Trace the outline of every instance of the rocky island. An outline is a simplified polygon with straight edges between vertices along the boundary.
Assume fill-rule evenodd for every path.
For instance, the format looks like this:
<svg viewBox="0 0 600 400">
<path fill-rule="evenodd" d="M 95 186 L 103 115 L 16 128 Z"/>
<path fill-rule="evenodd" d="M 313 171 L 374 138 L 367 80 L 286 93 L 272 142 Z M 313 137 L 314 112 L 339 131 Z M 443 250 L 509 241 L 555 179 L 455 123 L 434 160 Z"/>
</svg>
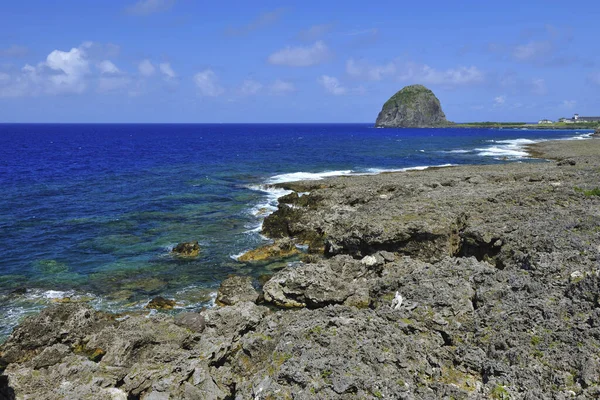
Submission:
<svg viewBox="0 0 600 400">
<path fill-rule="evenodd" d="M 589 140 L 547 142 L 534 145 L 529 151 L 553 161 L 482 166 L 465 166 L 281 184 L 295 193 L 280 199 L 279 209 L 265 220 L 264 234 L 309 246 L 305 263 L 280 270 L 257 291 L 248 278 L 232 278 L 223 283 L 218 296 L 220 307 L 173 315 L 164 312 L 115 315 L 97 311 L 84 304 L 59 304 L 23 321 L 0 349 L 0 398 L 65 399 L 572 399 L 600 398 L 600 143 L 595 137 Z"/>
<path fill-rule="evenodd" d="M 427 88 L 421 85 L 413 85 L 405 87 L 390 98 L 384 105 L 376 120 L 376 127 L 391 128 L 427 128 L 448 126 L 449 124 L 443 111 L 440 102 L 433 92 Z"/>
</svg>

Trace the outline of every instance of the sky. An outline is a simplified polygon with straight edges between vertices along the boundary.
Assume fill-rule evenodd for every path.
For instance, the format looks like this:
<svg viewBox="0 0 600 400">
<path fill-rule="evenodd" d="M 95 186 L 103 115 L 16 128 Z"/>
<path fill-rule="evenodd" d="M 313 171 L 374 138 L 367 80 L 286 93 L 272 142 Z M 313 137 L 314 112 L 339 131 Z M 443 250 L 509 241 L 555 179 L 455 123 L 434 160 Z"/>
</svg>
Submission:
<svg viewBox="0 0 600 400">
<path fill-rule="evenodd" d="M 0 122 L 100 122 L 201 123 L 374 122 L 385 100 L 408 84 L 422 84 L 435 91 L 450 121 L 535 121 L 545 118 L 600 115 L 600 2 L 596 0 L 567 2 L 553 0 L 427 1 L 292 1 L 108 0 L 100 1 L 84 0 L 5 0 L 0 7 Z"/>
</svg>

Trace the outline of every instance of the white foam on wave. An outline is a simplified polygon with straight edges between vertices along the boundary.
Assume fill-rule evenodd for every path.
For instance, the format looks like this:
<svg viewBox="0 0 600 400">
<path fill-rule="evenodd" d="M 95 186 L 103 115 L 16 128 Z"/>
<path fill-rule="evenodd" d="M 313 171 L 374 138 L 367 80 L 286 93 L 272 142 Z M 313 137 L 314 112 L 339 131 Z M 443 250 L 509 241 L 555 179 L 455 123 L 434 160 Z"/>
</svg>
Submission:
<svg viewBox="0 0 600 400">
<path fill-rule="evenodd" d="M 491 157 L 502 160 L 503 158 L 517 159 L 529 157 L 529 153 L 524 150 L 524 146 L 537 143 L 553 140 L 581 140 L 590 139 L 593 132 L 584 133 L 582 134 L 578 132 L 575 136 L 562 138 L 540 139 L 530 139 L 522 138 L 506 140 L 490 140 L 486 141 L 495 144 L 486 148 L 478 148 L 474 150 L 480 156 Z"/>
<path fill-rule="evenodd" d="M 484 148 L 477 148 L 473 150 L 480 156 L 499 158 L 499 159 L 506 158 L 518 159 L 527 157 L 530 155 L 524 150 L 524 146 L 531 144 L 537 143 L 544 140 L 535 140 L 523 138 L 517 138 L 519 139 L 501 140 L 493 140 L 494 145 Z"/>
<path fill-rule="evenodd" d="M 439 165 L 419 166 L 409 167 L 397 169 L 384 169 L 372 168 L 368 169 L 366 173 L 356 173 L 356 175 L 371 175 L 383 173 L 398 172 L 416 171 L 420 171 L 425 170 L 431 168 L 444 168 L 449 167 L 456 166 L 456 164 L 443 164 Z"/>
<path fill-rule="evenodd" d="M 454 149 L 456 150 L 442 151 L 445 153 L 459 154 L 470 153 L 472 152 L 472 150 L 460 149 Z"/>
<path fill-rule="evenodd" d="M 349 175 L 354 172 L 351 170 L 341 170 L 337 171 L 328 171 L 315 173 L 305 172 L 298 172 L 276 175 L 270 178 L 266 183 L 272 184 L 292 182 L 296 181 L 317 180 L 325 179 L 325 178 L 338 176 Z"/>
</svg>

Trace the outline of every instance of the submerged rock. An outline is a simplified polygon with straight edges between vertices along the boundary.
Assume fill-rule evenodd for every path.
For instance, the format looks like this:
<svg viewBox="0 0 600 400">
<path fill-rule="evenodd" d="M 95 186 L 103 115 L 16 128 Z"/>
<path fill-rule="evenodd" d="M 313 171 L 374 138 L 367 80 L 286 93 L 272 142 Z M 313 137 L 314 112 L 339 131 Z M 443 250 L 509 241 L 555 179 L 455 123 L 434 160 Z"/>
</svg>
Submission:
<svg viewBox="0 0 600 400">
<path fill-rule="evenodd" d="M 412 85 L 405 87 L 389 99 L 384 105 L 376 120 L 376 126 L 379 127 L 391 128 L 395 127 L 418 128 L 445 126 L 449 124 L 446 118 L 439 101 L 432 91 L 421 85 Z"/>
<path fill-rule="evenodd" d="M 173 309 L 176 304 L 175 300 L 167 299 L 161 296 L 158 296 L 154 298 L 146 305 L 146 308 L 151 309 L 164 310 L 168 310 Z"/>
<path fill-rule="evenodd" d="M 179 256 L 188 257 L 197 257 L 200 251 L 200 247 L 198 241 L 192 242 L 185 242 L 177 244 L 173 249 L 172 252 Z"/>
<path fill-rule="evenodd" d="M 278 258 L 286 258 L 301 253 L 296 247 L 294 241 L 287 238 L 283 239 L 277 240 L 274 243 L 263 246 L 253 250 L 248 251 L 238 258 L 239 261 L 246 262 L 255 262 Z"/>
<path fill-rule="evenodd" d="M 223 281 L 217 293 L 216 302 L 219 305 L 233 305 L 242 302 L 257 302 L 259 295 L 252 285 L 253 280 L 252 277 L 244 276 L 230 276 Z"/>
</svg>

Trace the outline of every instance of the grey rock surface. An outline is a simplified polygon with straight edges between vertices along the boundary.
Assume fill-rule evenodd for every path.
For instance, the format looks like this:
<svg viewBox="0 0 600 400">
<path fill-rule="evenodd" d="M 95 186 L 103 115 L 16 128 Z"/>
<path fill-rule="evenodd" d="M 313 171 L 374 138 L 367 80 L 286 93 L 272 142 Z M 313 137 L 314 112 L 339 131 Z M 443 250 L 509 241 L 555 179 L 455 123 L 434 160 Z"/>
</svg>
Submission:
<svg viewBox="0 0 600 400">
<path fill-rule="evenodd" d="M 432 91 L 421 85 L 412 85 L 405 87 L 389 99 L 383 106 L 376 120 L 376 127 L 392 128 L 396 127 L 407 128 L 423 128 L 445 126 L 449 124 L 446 118 L 439 101 Z"/>
<path fill-rule="evenodd" d="M 230 276 L 223 281 L 218 289 L 216 301 L 218 305 L 233 305 L 242 302 L 256 302 L 259 297 L 259 293 L 254 289 L 252 277 L 246 276 L 236 276 Z"/>
<path fill-rule="evenodd" d="M 459 399 L 594 399 L 600 396 L 600 197 L 592 193 L 600 180 L 600 140 L 542 144 L 540 148 L 549 158 L 574 160 L 559 166 L 556 162 L 454 168 L 287 184 L 290 189 L 311 194 L 288 196 L 279 208 L 295 210 L 275 213 L 274 233 L 310 243 L 325 257 L 276 272 L 263 286 L 265 306 L 241 300 L 233 305 L 173 316 L 159 312 L 114 316 L 78 303 L 57 305 L 24 320 L 0 349 L 0 398 L 65 399 Z"/>
</svg>

